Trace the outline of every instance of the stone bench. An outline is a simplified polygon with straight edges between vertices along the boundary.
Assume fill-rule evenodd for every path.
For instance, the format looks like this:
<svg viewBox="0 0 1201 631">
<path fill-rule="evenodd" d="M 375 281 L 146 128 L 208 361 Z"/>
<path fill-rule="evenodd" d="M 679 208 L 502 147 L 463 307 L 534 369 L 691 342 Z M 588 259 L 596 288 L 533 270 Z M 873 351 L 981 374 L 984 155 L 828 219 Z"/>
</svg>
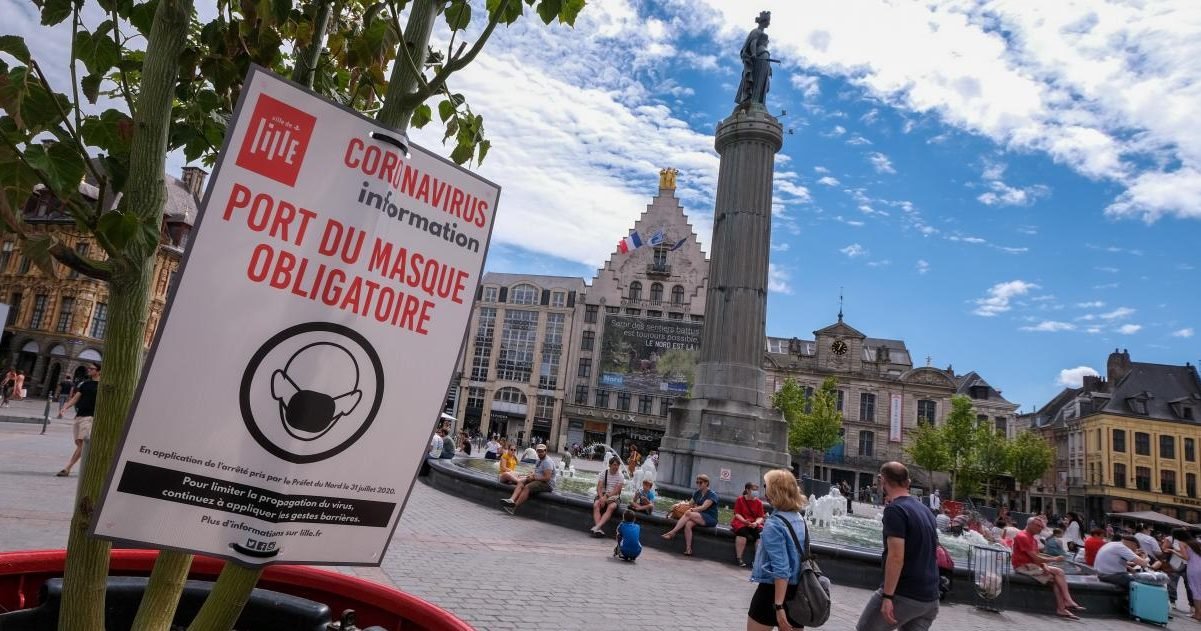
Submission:
<svg viewBox="0 0 1201 631">
<path fill-rule="evenodd" d="M 822 570 L 835 584 L 868 589 L 878 589 L 883 578 L 880 550 L 838 546 L 822 542 L 814 542 L 810 547 Z M 428 485 L 452 495 L 500 510 L 500 499 L 510 496 L 513 487 L 454 464 L 448 460 L 430 460 L 428 474 L 421 477 Z M 535 496 L 518 510 L 518 516 L 558 525 L 577 531 L 582 538 L 588 537 L 592 521 L 592 502 L 585 497 L 545 493 Z M 1069 577 L 1071 593 L 1078 602 L 1088 609 L 1080 615 L 1091 617 L 1125 615 L 1123 593 L 1115 586 L 1084 577 Z M 1025 576 L 1010 573 L 1008 587 L 998 603 L 1000 609 L 1055 614 L 1053 589 Z M 693 556 L 731 564 L 735 561 L 733 532 L 720 524 L 716 527 L 694 527 Z M 638 516 L 642 527 L 642 546 L 679 553 L 684 549 L 682 531 L 671 541 L 659 537 L 676 523 L 661 514 Z M 957 561 L 951 593 L 946 597 L 952 602 L 971 604 L 976 602 L 975 588 L 964 561 Z M 611 537 L 620 519 L 620 515 L 610 519 L 605 529 Z M 750 546 L 743 558 L 750 564 L 753 559 L 753 550 Z"/>
</svg>

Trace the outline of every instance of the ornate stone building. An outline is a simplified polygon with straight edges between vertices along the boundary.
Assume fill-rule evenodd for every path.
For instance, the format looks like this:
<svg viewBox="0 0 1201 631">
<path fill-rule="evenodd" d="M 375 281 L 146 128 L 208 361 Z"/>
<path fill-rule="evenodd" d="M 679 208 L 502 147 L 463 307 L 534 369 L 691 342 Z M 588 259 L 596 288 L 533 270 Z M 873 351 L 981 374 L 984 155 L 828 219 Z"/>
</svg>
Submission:
<svg viewBox="0 0 1201 631">
<path fill-rule="evenodd" d="M 26 372 L 29 396 L 43 396 L 53 392 L 59 380 L 67 376 L 82 380 L 84 362 L 103 362 L 103 340 L 108 320 L 108 289 L 105 283 L 78 274 L 55 262 L 55 277 L 47 276 L 24 255 L 14 237 L 10 236 L 0 242 L 0 300 L 9 306 L 8 318 L 0 344 L 0 362 Z M 166 177 L 168 198 L 160 248 L 156 258 L 151 287 L 152 297 L 145 342 L 148 349 L 162 314 L 168 292 L 197 213 L 207 173 L 199 168 L 185 166 L 181 179 Z M 23 208 L 23 216 L 31 234 L 52 233 L 64 243 L 83 255 L 103 260 L 104 252 L 94 240 L 80 230 L 55 197 L 43 190 L 35 193 Z M 90 182 L 80 184 L 80 194 L 94 202 L 99 192 Z"/>
<path fill-rule="evenodd" d="M 854 489 L 870 486 L 881 464 L 890 460 L 909 460 L 902 452 L 908 441 L 908 432 L 922 422 L 941 424 L 949 411 L 951 398 L 958 394 L 969 396 L 980 420 L 990 422 L 1010 436 L 1014 434 L 1017 405 L 1007 401 L 975 372 L 957 376 L 951 367 L 944 370 L 927 366 L 915 367 L 904 341 L 869 337 L 847 324 L 840 312 L 837 322 L 814 332 L 814 340 L 769 337 L 764 362 L 769 392 L 777 391 L 789 377 L 808 390 L 816 390 L 828 376 L 838 381 L 838 408 L 843 414 L 843 443 L 827 452 L 807 473 L 818 479 L 834 482 L 845 481 Z"/>
<path fill-rule="evenodd" d="M 571 337 L 571 365 L 559 445 L 605 443 L 625 454 L 630 444 L 638 444 L 643 452 L 657 447 L 666 427 L 668 409 L 677 397 L 688 394 L 703 318 L 708 261 L 675 194 L 677 170 L 668 168 L 660 172 L 659 191 L 636 222 L 631 231 L 597 273 L 578 305 Z"/>
<path fill-rule="evenodd" d="M 578 297 L 584 289 L 583 279 L 571 277 L 486 273 L 477 292 L 468 337 L 459 361 L 458 383 L 448 403 L 451 414 L 460 420 L 459 427 L 487 435 L 498 434 L 525 443 L 545 441 L 555 448 L 568 371 L 568 335 L 572 329 Z"/>
</svg>

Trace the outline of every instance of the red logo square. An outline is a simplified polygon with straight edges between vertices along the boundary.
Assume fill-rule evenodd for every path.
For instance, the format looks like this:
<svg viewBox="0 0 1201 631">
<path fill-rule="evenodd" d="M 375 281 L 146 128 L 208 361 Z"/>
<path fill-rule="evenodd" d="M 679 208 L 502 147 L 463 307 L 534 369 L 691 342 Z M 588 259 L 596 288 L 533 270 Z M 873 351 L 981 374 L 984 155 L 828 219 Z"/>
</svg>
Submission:
<svg viewBox="0 0 1201 631">
<path fill-rule="evenodd" d="M 294 186 L 315 125 L 315 117 L 263 93 L 257 102 L 236 161 L 237 165 L 289 186 Z"/>
</svg>

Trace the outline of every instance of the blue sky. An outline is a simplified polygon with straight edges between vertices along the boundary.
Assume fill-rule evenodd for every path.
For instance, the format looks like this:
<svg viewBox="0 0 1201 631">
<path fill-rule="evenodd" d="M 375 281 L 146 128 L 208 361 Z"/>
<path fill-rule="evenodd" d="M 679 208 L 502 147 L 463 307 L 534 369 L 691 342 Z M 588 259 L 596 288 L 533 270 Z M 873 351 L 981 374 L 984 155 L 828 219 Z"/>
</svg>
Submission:
<svg viewBox="0 0 1201 631">
<path fill-rule="evenodd" d="M 680 168 L 678 193 L 707 250 L 719 160 L 711 145 L 714 125 L 729 113 L 740 67 L 737 52 L 759 9 L 773 10 L 772 53 L 778 59 L 768 105 L 792 131 L 777 158 L 768 334 L 805 337 L 834 320 L 843 287 L 847 321 L 870 336 L 904 339 L 917 362 L 979 372 L 1027 411 L 1092 369 L 1103 373 L 1107 352 L 1128 347 L 1133 360 L 1181 364 L 1201 361 L 1201 291 L 1201 64 L 1201 4 L 1190 0 L 1143 2 L 895 2 L 672 0 L 592 0 L 573 28 L 526 21 L 498 32 L 475 63 L 450 81 L 484 118 L 493 149 L 479 171 L 503 187 L 488 268 L 495 271 L 579 275 L 589 280 L 656 193 L 659 167 Z M 45 32 L 30 11 L 4 11 L 40 56 L 65 56 L 69 33 Z M 411 134 L 418 142 L 439 151 L 441 131 L 428 128 Z M 171 155 L 168 171 L 177 173 L 183 159 Z M 445 41 L 441 23 L 434 41 Z"/>
</svg>

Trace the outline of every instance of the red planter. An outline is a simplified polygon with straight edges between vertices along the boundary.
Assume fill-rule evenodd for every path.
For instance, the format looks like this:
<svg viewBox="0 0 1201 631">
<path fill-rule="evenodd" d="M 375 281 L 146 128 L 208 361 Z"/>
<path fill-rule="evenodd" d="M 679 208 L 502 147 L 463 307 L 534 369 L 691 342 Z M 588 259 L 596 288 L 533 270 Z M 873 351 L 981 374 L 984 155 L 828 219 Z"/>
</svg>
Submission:
<svg viewBox="0 0 1201 631">
<path fill-rule="evenodd" d="M 387 586 L 348 575 L 306 566 L 270 566 L 264 572 L 257 587 L 303 598 L 326 604 L 336 617 L 345 609 L 355 609 L 360 627 L 378 625 L 393 631 L 473 631 L 472 627 L 445 610 L 422 599 Z M 36 606 L 39 592 L 45 580 L 63 576 L 66 554 L 64 550 L 0 552 L 0 611 L 9 611 Z M 113 549 L 111 555 L 109 576 L 148 576 L 159 551 L 153 550 Z M 199 580 L 215 580 L 225 561 L 196 555 L 188 578 Z"/>
</svg>

